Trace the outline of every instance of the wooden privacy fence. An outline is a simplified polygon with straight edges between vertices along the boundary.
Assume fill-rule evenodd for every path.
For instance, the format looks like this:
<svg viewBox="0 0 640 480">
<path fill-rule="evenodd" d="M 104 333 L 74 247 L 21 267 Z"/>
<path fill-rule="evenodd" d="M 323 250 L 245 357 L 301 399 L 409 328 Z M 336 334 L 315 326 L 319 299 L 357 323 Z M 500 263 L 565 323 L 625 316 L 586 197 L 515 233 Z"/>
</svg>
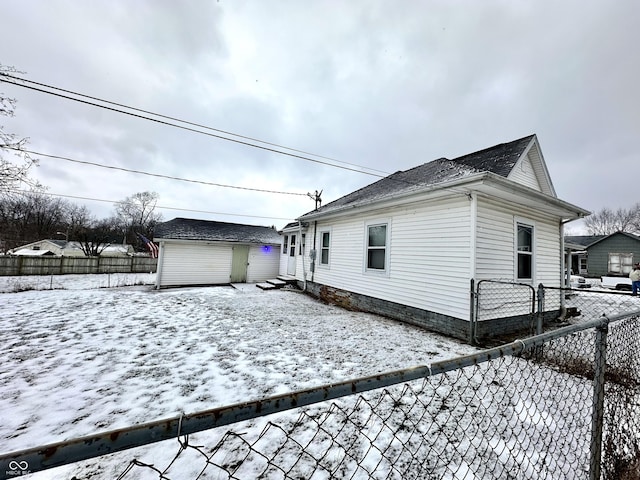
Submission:
<svg viewBox="0 0 640 480">
<path fill-rule="evenodd" d="M 148 257 L 67 257 L 63 256 L 57 257 L 42 257 L 0 256 L 0 276 L 41 275 L 81 274 L 102 273 L 148 273 L 156 271 L 157 259 Z"/>
</svg>

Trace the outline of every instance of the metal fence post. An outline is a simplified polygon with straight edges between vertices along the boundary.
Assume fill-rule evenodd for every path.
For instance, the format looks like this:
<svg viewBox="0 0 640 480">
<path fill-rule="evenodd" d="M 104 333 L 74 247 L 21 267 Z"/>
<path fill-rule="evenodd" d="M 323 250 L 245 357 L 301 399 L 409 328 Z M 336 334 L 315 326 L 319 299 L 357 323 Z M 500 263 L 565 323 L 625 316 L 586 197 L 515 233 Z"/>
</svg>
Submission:
<svg viewBox="0 0 640 480">
<path fill-rule="evenodd" d="M 590 453 L 590 480 L 599 480 L 601 473 L 602 440 L 604 411 L 605 389 L 606 352 L 607 346 L 608 322 L 607 318 L 606 323 L 596 328 L 595 351 L 595 359 L 594 357 L 595 366 L 592 411 L 592 423 Z"/>
<path fill-rule="evenodd" d="M 539 335 L 543 333 L 544 308 L 544 299 L 545 293 L 543 284 L 539 284 L 537 294 L 537 321 L 536 334 Z"/>
<path fill-rule="evenodd" d="M 476 303 L 475 284 L 475 280 L 471 278 L 470 283 L 470 306 L 469 329 L 469 343 L 474 346 L 474 323 L 476 315 Z"/>
</svg>

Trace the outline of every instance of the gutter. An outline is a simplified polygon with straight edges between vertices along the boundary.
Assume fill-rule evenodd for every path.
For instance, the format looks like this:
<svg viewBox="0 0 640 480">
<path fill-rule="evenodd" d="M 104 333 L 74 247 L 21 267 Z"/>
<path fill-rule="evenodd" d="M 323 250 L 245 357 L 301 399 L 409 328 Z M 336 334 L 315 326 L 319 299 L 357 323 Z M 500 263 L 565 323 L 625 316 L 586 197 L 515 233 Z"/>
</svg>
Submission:
<svg viewBox="0 0 640 480">
<path fill-rule="evenodd" d="M 483 185 L 495 187 L 516 195 L 529 197 L 534 201 L 542 202 L 572 214 L 571 221 L 589 215 L 591 212 L 569 203 L 507 179 L 499 175 L 488 172 L 483 172 L 447 182 L 440 183 L 419 189 L 401 192 L 370 203 L 363 201 L 355 204 L 345 205 L 325 213 L 321 211 L 308 213 L 302 216 L 297 220 L 312 220 L 325 217 L 340 216 L 352 212 L 357 209 L 363 212 L 381 208 L 392 207 L 398 204 L 405 204 L 408 197 L 416 197 L 415 202 L 420 201 L 424 198 L 441 192 L 442 196 L 456 194 L 469 194 L 463 188 L 470 190 L 480 190 L 476 188 Z"/>
<path fill-rule="evenodd" d="M 305 264 L 305 252 L 306 246 L 305 244 L 303 248 L 302 237 L 302 223 L 299 219 L 298 223 L 298 227 L 299 237 L 300 248 L 302 249 L 302 257 L 303 279 L 303 287 L 302 291 L 305 292 L 307 287 L 307 278 Z"/>
</svg>

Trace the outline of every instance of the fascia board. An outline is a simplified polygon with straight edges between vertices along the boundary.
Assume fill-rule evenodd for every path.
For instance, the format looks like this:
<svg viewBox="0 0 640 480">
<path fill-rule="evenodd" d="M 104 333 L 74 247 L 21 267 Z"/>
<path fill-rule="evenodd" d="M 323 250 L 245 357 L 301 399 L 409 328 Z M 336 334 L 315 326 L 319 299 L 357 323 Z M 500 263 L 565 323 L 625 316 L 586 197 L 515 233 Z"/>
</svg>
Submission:
<svg viewBox="0 0 640 480">
<path fill-rule="evenodd" d="M 588 216 L 591 212 L 528 187 L 514 182 L 499 175 L 488 172 L 484 172 L 428 187 L 419 191 L 405 193 L 367 204 L 348 205 L 329 212 L 310 213 L 299 218 L 305 221 L 310 221 L 363 213 L 374 210 L 402 205 L 454 194 L 468 194 L 475 191 L 499 198 L 505 199 L 526 206 L 535 205 L 542 209 L 568 220 L 576 219 Z"/>
<path fill-rule="evenodd" d="M 216 245 L 223 246 L 227 245 L 231 246 L 236 245 L 281 245 L 281 243 L 270 241 L 272 242 L 252 242 L 242 241 L 203 239 L 174 239 L 170 238 L 154 237 L 153 241 L 157 243 L 186 244 L 192 244 L 196 243 L 202 245 Z"/>
<path fill-rule="evenodd" d="M 587 216 L 592 212 L 567 202 L 550 196 L 526 186 L 516 183 L 498 175 L 488 173 L 487 177 L 483 183 L 483 188 L 479 189 L 496 196 L 527 206 L 535 205 L 535 207 L 549 212 L 562 217 L 566 220 L 573 220 Z"/>
<path fill-rule="evenodd" d="M 487 172 L 477 173 L 463 178 L 426 187 L 418 191 L 404 192 L 400 194 L 387 197 L 380 200 L 368 203 L 363 203 L 355 205 L 347 205 L 328 212 L 309 213 L 299 218 L 299 220 L 308 221 L 331 218 L 385 208 L 412 203 L 436 197 L 449 196 L 453 194 L 466 194 L 473 190 L 473 184 L 479 185 L 488 174 Z"/>
</svg>

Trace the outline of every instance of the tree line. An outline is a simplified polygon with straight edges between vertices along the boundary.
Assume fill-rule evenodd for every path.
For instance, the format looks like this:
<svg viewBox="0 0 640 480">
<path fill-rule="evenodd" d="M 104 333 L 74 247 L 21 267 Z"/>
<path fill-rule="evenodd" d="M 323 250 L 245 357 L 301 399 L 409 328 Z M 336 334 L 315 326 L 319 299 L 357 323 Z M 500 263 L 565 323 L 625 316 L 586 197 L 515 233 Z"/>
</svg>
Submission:
<svg viewBox="0 0 640 480">
<path fill-rule="evenodd" d="M 638 203 L 629 208 L 620 208 L 613 210 L 605 207 L 585 218 L 584 224 L 590 235 L 609 235 L 617 232 L 632 233 L 630 234 L 640 235 L 640 203 Z"/>
<path fill-rule="evenodd" d="M 107 218 L 99 219 L 90 213 L 88 208 L 65 199 L 52 197 L 40 188 L 28 192 L 0 195 L 0 254 L 19 246 L 45 239 L 53 239 L 77 242 L 86 256 L 98 256 L 109 244 L 132 244 L 137 251 L 146 251 L 146 246 L 139 235 L 152 239 L 155 225 L 163 219 L 155 210 L 158 194 L 154 192 L 141 192 L 134 194 L 114 204 L 114 213 Z"/>
</svg>

